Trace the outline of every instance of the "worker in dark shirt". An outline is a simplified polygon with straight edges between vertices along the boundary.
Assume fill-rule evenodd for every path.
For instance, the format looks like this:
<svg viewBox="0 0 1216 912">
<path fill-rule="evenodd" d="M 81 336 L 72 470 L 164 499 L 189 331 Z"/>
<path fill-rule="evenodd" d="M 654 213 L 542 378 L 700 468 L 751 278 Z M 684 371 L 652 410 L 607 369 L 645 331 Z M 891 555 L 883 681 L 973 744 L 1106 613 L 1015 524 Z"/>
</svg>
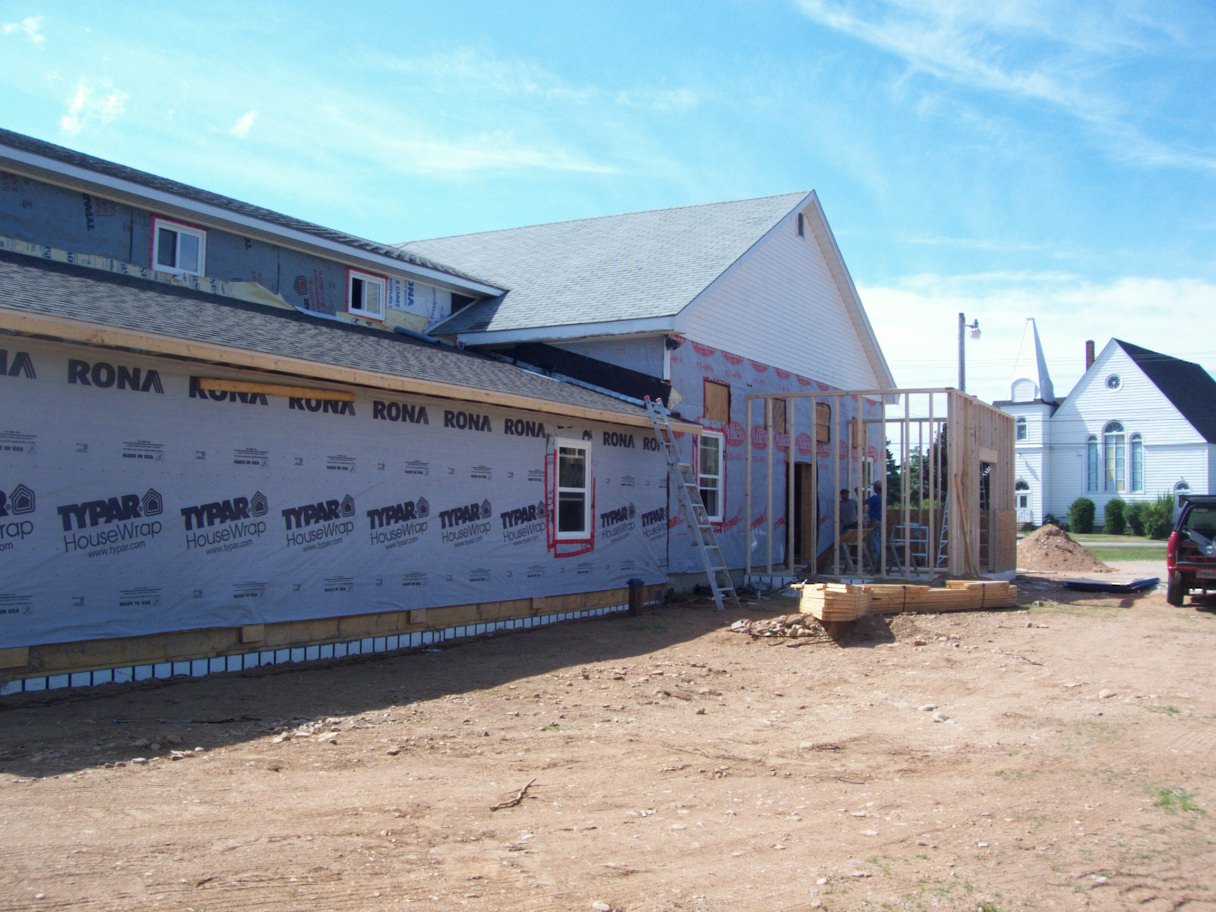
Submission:
<svg viewBox="0 0 1216 912">
<path fill-rule="evenodd" d="M 878 525 L 881 519 L 882 507 L 882 484 L 876 481 L 873 485 L 873 493 L 866 499 L 867 523 L 873 525 Z"/>
<path fill-rule="evenodd" d="M 866 524 L 868 528 L 867 537 L 867 544 L 873 560 L 877 561 L 880 550 L 881 531 L 880 527 L 883 503 L 882 492 L 882 486 L 881 482 L 875 482 L 872 487 L 873 492 L 866 500 Z"/>
</svg>

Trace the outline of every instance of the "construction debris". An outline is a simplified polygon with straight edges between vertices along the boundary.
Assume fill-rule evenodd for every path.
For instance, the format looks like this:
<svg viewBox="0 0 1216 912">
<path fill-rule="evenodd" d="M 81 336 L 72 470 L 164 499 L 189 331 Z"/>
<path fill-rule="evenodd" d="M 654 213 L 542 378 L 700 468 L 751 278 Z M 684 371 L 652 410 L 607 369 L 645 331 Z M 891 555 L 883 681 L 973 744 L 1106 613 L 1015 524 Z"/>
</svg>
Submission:
<svg viewBox="0 0 1216 912">
<path fill-rule="evenodd" d="M 1017 589 L 1008 582 L 948 580 L 944 589 L 920 585 L 839 584 L 833 583 L 803 585 L 800 611 L 826 623 L 853 621 L 868 614 L 893 614 L 905 612 L 932 613 L 1014 607 L 1017 603 Z"/>
<path fill-rule="evenodd" d="M 826 637 L 826 632 L 813 617 L 805 614 L 788 614 L 771 618 L 749 619 L 740 619 L 731 624 L 729 629 L 733 632 L 747 633 L 755 638 L 766 637 L 805 638 Z"/>
</svg>

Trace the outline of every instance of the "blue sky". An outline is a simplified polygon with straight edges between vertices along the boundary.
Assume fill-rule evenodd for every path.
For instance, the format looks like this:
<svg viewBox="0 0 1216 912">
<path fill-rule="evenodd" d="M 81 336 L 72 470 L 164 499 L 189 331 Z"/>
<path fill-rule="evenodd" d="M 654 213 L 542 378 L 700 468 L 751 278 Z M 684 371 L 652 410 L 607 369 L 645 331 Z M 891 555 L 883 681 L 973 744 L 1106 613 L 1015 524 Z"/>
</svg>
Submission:
<svg viewBox="0 0 1216 912">
<path fill-rule="evenodd" d="M 968 390 L 988 399 L 1005 398 L 1026 316 L 1036 316 L 1057 390 L 1065 393 L 1083 370 L 1083 340 L 1119 338 L 1216 367 L 1216 4 L 1154 0 L 965 2 L 950 0 L 702 0 L 698 2 L 468 2 L 331 4 L 327 2 L 91 3 L 0 0 L 0 84 L 4 127 L 384 242 L 809 189 L 817 190 L 898 382 L 905 387 L 955 385 L 958 311 L 980 320 L 983 338 L 967 343 Z"/>
</svg>

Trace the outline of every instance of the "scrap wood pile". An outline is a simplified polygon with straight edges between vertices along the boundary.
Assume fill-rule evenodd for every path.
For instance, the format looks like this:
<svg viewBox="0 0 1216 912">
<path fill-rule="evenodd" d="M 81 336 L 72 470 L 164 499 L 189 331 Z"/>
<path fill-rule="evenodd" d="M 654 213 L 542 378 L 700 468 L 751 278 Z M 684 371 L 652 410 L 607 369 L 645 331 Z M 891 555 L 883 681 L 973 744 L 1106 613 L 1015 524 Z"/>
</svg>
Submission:
<svg viewBox="0 0 1216 912">
<path fill-rule="evenodd" d="M 852 621 L 869 614 L 894 614 L 904 612 L 936 613 L 941 612 L 1015 607 L 1017 603 L 1017 589 L 1008 582 L 948 580 L 944 589 L 920 585 L 838 584 L 806 584 L 802 586 L 800 611 L 824 622 Z"/>
</svg>

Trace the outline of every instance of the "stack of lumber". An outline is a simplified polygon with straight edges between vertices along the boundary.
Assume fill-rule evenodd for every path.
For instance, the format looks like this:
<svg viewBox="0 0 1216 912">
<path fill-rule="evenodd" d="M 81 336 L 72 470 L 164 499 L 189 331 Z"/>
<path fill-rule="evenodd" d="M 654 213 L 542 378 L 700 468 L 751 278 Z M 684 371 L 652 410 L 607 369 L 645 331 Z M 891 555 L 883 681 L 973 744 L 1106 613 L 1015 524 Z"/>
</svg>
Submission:
<svg viewBox="0 0 1216 912">
<path fill-rule="evenodd" d="M 868 586 L 852 584 L 822 583 L 803 586 L 800 607 L 801 613 L 810 614 L 820 621 L 827 622 L 853 621 L 869 612 L 871 597 Z"/>
<path fill-rule="evenodd" d="M 1017 606 L 1018 592 L 1016 586 L 1006 581 L 982 581 L 948 580 L 945 584 L 948 590 L 962 590 L 970 593 L 973 599 L 978 599 L 980 604 L 973 606 L 980 608 L 1008 608 Z"/>
<path fill-rule="evenodd" d="M 1008 582 L 951 580 L 946 582 L 946 588 L 933 588 L 921 585 L 841 584 L 833 583 L 807 584 L 802 587 L 800 611 L 825 622 L 839 622 L 855 620 L 867 614 L 893 614 L 905 612 L 937 613 L 941 612 L 1013 607 L 1017 605 L 1017 589 Z"/>
</svg>

